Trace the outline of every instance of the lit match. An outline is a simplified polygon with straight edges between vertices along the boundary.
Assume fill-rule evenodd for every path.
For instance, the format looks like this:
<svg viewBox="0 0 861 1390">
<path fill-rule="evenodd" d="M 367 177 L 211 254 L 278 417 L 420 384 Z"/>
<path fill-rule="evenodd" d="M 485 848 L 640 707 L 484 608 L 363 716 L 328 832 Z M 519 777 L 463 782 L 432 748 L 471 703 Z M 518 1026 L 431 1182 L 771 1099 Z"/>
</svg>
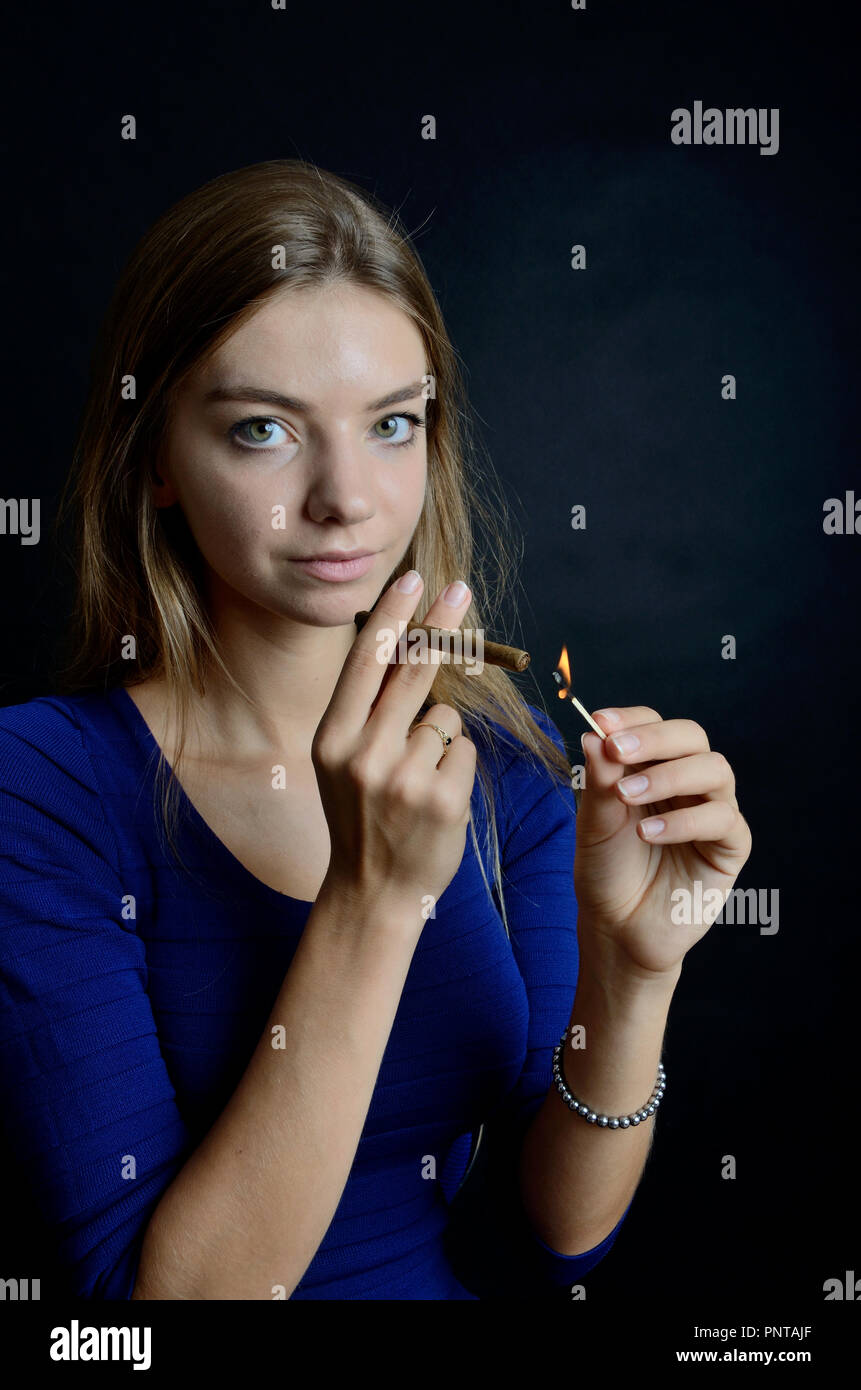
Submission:
<svg viewBox="0 0 861 1390">
<path fill-rule="evenodd" d="M 591 716 L 571 691 L 571 674 L 567 651 L 567 647 L 563 645 L 557 668 L 553 672 L 553 676 L 559 688 L 558 697 L 571 702 L 594 731 L 604 740 L 608 737 L 595 722 Z"/>
</svg>

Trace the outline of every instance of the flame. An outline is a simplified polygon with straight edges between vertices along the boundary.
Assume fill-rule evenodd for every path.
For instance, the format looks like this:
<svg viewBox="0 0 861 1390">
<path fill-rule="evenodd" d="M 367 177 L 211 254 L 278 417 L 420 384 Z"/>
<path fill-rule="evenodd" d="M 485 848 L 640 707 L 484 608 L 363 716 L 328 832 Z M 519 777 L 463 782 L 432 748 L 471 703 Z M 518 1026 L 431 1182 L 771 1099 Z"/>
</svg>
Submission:
<svg viewBox="0 0 861 1390">
<path fill-rule="evenodd" d="M 558 692 L 558 698 L 563 700 L 567 698 L 571 688 L 571 673 L 569 660 L 567 650 L 567 645 L 563 645 L 556 669 L 560 672 L 565 682 L 564 687 L 560 688 Z"/>
</svg>

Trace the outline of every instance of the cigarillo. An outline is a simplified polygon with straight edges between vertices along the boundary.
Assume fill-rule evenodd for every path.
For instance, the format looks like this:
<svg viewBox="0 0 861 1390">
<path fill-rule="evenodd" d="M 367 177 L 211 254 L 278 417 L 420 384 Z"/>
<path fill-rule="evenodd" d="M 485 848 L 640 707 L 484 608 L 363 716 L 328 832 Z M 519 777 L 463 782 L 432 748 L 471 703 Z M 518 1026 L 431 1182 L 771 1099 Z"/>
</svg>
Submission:
<svg viewBox="0 0 861 1390">
<path fill-rule="evenodd" d="M 529 666 L 531 658 L 527 651 L 505 644 L 484 640 L 480 658 L 485 664 L 497 666 L 517 672 L 522 672 Z M 440 629 L 409 621 L 402 635 L 406 642 L 413 632 L 424 632 L 431 638 L 451 638 L 458 629 Z M 353 618 L 359 632 L 373 614 L 367 611 L 359 611 Z M 440 653 L 442 664 L 452 664 L 450 651 L 443 648 Z"/>
</svg>

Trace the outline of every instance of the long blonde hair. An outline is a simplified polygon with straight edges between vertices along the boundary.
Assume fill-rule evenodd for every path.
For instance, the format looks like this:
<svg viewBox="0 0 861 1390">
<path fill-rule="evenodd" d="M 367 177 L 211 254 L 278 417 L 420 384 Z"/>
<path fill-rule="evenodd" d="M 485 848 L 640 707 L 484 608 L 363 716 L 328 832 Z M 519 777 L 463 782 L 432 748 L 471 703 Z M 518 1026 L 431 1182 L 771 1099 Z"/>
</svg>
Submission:
<svg viewBox="0 0 861 1390">
<path fill-rule="evenodd" d="M 135 248 L 115 288 L 92 356 L 90 388 L 54 528 L 74 509 L 74 602 L 67 636 L 69 661 L 55 672 L 62 693 L 127 685 L 130 665 L 121 648 L 124 635 L 135 639 L 137 678 L 163 678 L 179 735 L 172 766 L 161 751 L 162 819 L 171 847 L 181 789 L 178 777 L 194 690 L 203 695 L 210 661 L 247 700 L 251 698 L 227 668 L 205 605 L 200 555 L 179 507 L 156 509 L 150 490 L 174 397 L 185 377 L 274 295 L 286 289 L 346 282 L 377 291 L 409 316 L 423 338 L 434 389 L 427 402 L 427 483 L 424 507 L 407 553 L 390 580 L 413 567 L 421 573 L 425 587 L 414 620 L 421 621 L 434 597 L 452 577 L 464 576 L 474 592 L 461 626 L 484 630 L 498 640 L 517 640 L 502 631 L 502 607 L 518 569 L 508 512 L 489 459 L 480 470 L 457 356 L 423 266 L 400 220 L 366 191 L 301 159 L 265 161 L 224 174 L 192 192 L 160 216 Z M 484 799 L 489 851 L 502 919 L 509 937 L 491 776 L 481 744 L 497 757 L 500 727 L 562 782 L 571 782 L 567 760 L 534 719 L 509 672 L 486 664 L 480 676 L 467 676 L 462 663 L 441 664 L 426 704 L 448 703 L 460 712 L 466 732 L 480 732 L 476 776 Z M 470 828 L 484 882 L 489 885 L 471 813 Z M 474 555 L 473 520 L 485 543 L 482 556 Z"/>
</svg>

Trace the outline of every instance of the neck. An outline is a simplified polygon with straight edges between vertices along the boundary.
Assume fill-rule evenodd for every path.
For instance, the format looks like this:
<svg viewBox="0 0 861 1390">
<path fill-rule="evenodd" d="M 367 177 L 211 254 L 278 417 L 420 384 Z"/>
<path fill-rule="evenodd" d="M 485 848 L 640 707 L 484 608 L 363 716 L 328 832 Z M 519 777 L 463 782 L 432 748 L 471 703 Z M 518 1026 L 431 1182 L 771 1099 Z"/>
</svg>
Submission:
<svg viewBox="0 0 861 1390">
<path fill-rule="evenodd" d="M 205 695 L 193 697 L 195 738 L 200 755 L 241 763 L 270 758 L 274 761 L 310 758 L 312 740 L 333 693 L 356 632 L 352 621 L 325 626 L 287 619 L 231 597 L 222 599 L 211 611 L 225 665 L 250 698 L 248 703 L 216 666 L 210 664 L 205 680 Z"/>
</svg>

